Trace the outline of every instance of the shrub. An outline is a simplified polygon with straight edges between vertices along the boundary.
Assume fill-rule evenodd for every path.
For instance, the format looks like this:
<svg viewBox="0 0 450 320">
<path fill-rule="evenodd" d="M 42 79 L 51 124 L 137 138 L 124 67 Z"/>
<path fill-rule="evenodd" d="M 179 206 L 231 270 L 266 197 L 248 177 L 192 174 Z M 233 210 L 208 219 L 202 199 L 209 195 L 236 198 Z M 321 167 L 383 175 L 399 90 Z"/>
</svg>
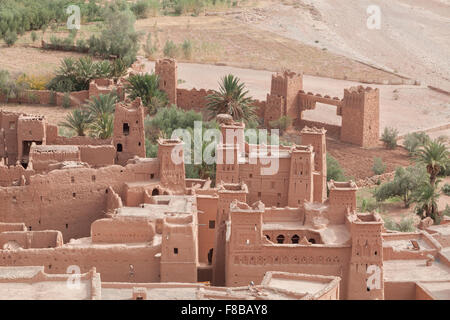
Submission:
<svg viewBox="0 0 450 320">
<path fill-rule="evenodd" d="M 106 58 L 113 56 L 120 58 L 129 66 L 136 60 L 136 55 L 139 49 L 139 39 L 141 34 L 135 31 L 134 25 L 135 21 L 134 14 L 128 10 L 117 12 L 110 10 L 105 15 L 105 20 L 99 36 L 92 35 L 89 41 L 89 49 L 92 54 L 96 54 Z"/>
<path fill-rule="evenodd" d="M 279 129 L 280 133 L 280 135 L 283 135 L 284 131 L 292 124 L 292 118 L 288 116 L 283 116 L 278 119 L 279 120 L 270 121 L 269 124 L 271 128 Z"/>
<path fill-rule="evenodd" d="M 442 214 L 445 216 L 450 216 L 450 207 L 447 203 L 446 205 L 446 207 L 443 211 Z"/>
<path fill-rule="evenodd" d="M 130 8 L 131 11 L 133 12 L 137 19 L 142 19 L 147 17 L 148 16 L 148 12 L 150 8 L 150 4 L 148 0 L 138 0 L 138 1 L 132 4 Z"/>
<path fill-rule="evenodd" d="M 3 37 L 6 44 L 10 47 L 15 43 L 18 39 L 17 33 L 13 31 L 9 31 L 5 33 L 4 37 Z"/>
<path fill-rule="evenodd" d="M 163 52 L 165 57 L 175 58 L 177 55 L 178 51 L 177 47 L 172 40 L 167 40 L 164 47 Z"/>
<path fill-rule="evenodd" d="M 416 152 L 416 150 L 430 140 L 430 137 L 424 132 L 417 132 L 415 133 L 411 133 L 406 135 L 404 141 L 404 145 L 405 147 L 409 152 L 411 156 Z"/>
<path fill-rule="evenodd" d="M 371 212 L 378 208 L 378 204 L 374 198 L 365 198 L 361 200 L 360 211 L 363 212 Z"/>
<path fill-rule="evenodd" d="M 151 33 L 148 33 L 147 36 L 145 44 L 143 45 L 143 49 L 145 53 L 147 58 L 151 57 L 157 52 L 156 41 L 154 46 L 153 42 L 152 44 Z"/>
<path fill-rule="evenodd" d="M 66 108 L 70 108 L 71 104 L 70 94 L 69 92 L 65 92 L 63 97 L 62 106 L 62 107 L 68 109 Z"/>
<path fill-rule="evenodd" d="M 376 175 L 380 175 L 384 173 L 386 169 L 386 166 L 383 162 L 381 158 L 375 157 L 372 169 L 375 174 Z"/>
<path fill-rule="evenodd" d="M 34 31 L 32 31 L 31 34 L 31 38 L 32 42 L 35 42 L 36 41 L 38 37 L 36 32 Z"/>
<path fill-rule="evenodd" d="M 327 181 L 333 180 L 336 181 L 344 181 L 346 178 L 344 174 L 344 172 L 339 163 L 335 158 L 328 153 L 327 153 L 326 157 L 327 163 Z"/>
<path fill-rule="evenodd" d="M 414 220 L 412 217 L 406 217 L 402 218 L 400 222 L 398 223 L 394 221 L 390 218 L 385 216 L 384 221 L 384 227 L 388 230 L 398 231 L 403 232 L 411 232 L 415 231 Z"/>
<path fill-rule="evenodd" d="M 397 145 L 398 130 L 394 128 L 388 127 L 386 127 L 382 135 L 381 139 L 384 143 L 387 148 L 390 149 L 395 149 Z"/>
<path fill-rule="evenodd" d="M 9 99 L 14 99 L 20 97 L 23 93 L 24 90 L 29 89 L 29 86 L 25 83 L 17 81 L 18 77 L 12 77 L 7 70 L 0 70 L 0 93 L 1 93 L 6 96 L 6 101 L 7 103 Z"/>
<path fill-rule="evenodd" d="M 191 40 L 187 39 L 183 42 L 182 46 L 183 54 L 184 54 L 184 58 L 190 60 L 192 56 L 193 46 Z"/>
<path fill-rule="evenodd" d="M 450 184 L 446 183 L 442 188 L 443 189 L 441 189 L 443 193 L 449 196 L 450 196 Z"/>
<path fill-rule="evenodd" d="M 44 76 L 39 76 L 22 74 L 17 80 L 18 83 L 24 85 L 28 88 L 32 90 L 45 90 L 47 84 L 50 80 L 48 77 Z"/>
</svg>

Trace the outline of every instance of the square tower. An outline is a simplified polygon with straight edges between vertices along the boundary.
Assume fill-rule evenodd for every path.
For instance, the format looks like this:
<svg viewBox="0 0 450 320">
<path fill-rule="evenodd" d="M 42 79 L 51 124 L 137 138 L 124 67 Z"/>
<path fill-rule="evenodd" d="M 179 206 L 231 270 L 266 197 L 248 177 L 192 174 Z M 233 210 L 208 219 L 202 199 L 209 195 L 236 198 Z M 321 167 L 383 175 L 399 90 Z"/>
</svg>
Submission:
<svg viewBox="0 0 450 320">
<path fill-rule="evenodd" d="M 309 202 L 313 202 L 313 179 L 314 157 L 313 148 L 310 144 L 309 146 L 298 145 L 293 147 L 290 152 L 291 156 L 290 163 L 289 188 L 288 199 L 288 206 L 293 207 L 301 206 L 305 201 Z"/>
<path fill-rule="evenodd" d="M 352 181 L 344 182 L 339 182 L 332 180 L 328 181 L 329 197 L 329 207 L 330 205 L 328 216 L 331 224 L 341 224 L 345 223 L 345 218 L 347 213 L 355 211 L 357 208 L 356 193 L 358 189 L 356 184 Z"/>
<path fill-rule="evenodd" d="M 156 60 L 155 67 L 155 72 L 159 78 L 159 89 L 163 91 L 167 94 L 168 99 L 171 104 L 177 104 L 177 83 L 178 79 L 177 72 L 177 65 L 176 60 L 167 58 L 163 59 Z"/>
<path fill-rule="evenodd" d="M 177 282 L 192 283 L 197 282 L 197 268 L 198 254 L 196 220 L 194 214 L 172 214 L 164 217 L 163 224 L 161 250 L 161 282 Z"/>
<path fill-rule="evenodd" d="M 286 115 L 290 117 L 294 120 L 300 118 L 300 113 L 299 109 L 298 96 L 299 91 L 303 89 L 303 74 L 298 74 L 294 72 L 289 71 L 285 71 L 272 76 L 271 87 L 271 95 L 284 97 L 284 103 L 281 116 Z"/>
<path fill-rule="evenodd" d="M 373 147 L 378 145 L 379 139 L 379 90 L 368 87 L 359 86 L 344 90 L 343 104 L 341 109 L 342 117 L 341 140 L 347 142 L 358 145 L 362 147 Z"/>
<path fill-rule="evenodd" d="M 226 235 L 226 224 L 229 220 L 230 208 L 230 204 L 234 201 L 247 202 L 248 189 L 246 184 L 237 184 L 225 183 L 218 186 L 218 195 L 219 197 L 217 214 L 216 219 L 216 229 L 213 262 L 213 284 L 221 286 L 225 285 L 225 261 L 226 257 L 225 253 Z"/>
<path fill-rule="evenodd" d="M 327 174 L 326 151 L 326 131 L 323 127 L 322 129 L 304 127 L 301 132 L 301 141 L 303 145 L 312 145 L 314 153 L 314 191 L 313 189 L 314 197 L 314 202 L 325 202 L 327 198 L 327 188 L 326 184 Z"/>
<path fill-rule="evenodd" d="M 116 104 L 114 118 L 114 122 L 113 141 L 116 148 L 116 164 L 125 165 L 128 160 L 136 156 L 141 157 L 146 157 L 145 142 L 144 119 L 144 110 L 140 98 L 138 98 L 130 104 L 120 103 Z"/>
<path fill-rule="evenodd" d="M 179 194 L 183 194 L 186 189 L 185 177 L 184 152 L 183 148 L 184 144 L 180 139 L 158 139 L 158 157 L 160 164 L 160 173 L 161 185 Z"/>
<path fill-rule="evenodd" d="M 347 299 L 354 300 L 358 299 L 365 300 L 374 299 L 372 300 L 384 299 L 383 259 L 383 250 L 382 239 L 383 221 L 378 213 L 354 213 L 347 216 L 350 227 L 352 242 L 352 252 L 350 260 L 349 276 L 348 295 Z"/>
</svg>

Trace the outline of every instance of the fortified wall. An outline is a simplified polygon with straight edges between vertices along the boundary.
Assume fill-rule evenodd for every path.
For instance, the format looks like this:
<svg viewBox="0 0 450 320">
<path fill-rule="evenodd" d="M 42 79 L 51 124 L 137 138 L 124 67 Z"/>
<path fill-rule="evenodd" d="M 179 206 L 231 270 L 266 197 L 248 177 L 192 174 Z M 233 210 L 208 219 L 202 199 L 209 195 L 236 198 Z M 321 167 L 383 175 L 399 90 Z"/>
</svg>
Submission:
<svg viewBox="0 0 450 320">
<path fill-rule="evenodd" d="M 271 81 L 271 90 L 264 101 L 255 100 L 256 113 L 263 122 L 266 127 L 270 127 L 270 122 L 287 115 L 293 120 L 293 124 L 301 128 L 306 126 L 324 128 L 337 139 L 366 148 L 377 146 L 379 139 L 379 89 L 365 88 L 361 86 L 345 89 L 343 99 L 303 91 L 303 75 L 289 71 L 273 74 Z M 208 117 L 206 96 L 214 91 L 203 89 L 195 89 L 189 90 L 177 88 L 177 67 L 175 59 L 162 59 L 155 62 L 155 73 L 160 77 L 160 89 L 167 93 L 170 103 L 176 104 L 180 108 L 184 110 L 194 110 Z M 342 117 L 342 126 L 310 121 L 303 118 L 303 111 L 316 109 L 316 103 L 321 103 L 336 106 L 336 115 Z"/>
</svg>

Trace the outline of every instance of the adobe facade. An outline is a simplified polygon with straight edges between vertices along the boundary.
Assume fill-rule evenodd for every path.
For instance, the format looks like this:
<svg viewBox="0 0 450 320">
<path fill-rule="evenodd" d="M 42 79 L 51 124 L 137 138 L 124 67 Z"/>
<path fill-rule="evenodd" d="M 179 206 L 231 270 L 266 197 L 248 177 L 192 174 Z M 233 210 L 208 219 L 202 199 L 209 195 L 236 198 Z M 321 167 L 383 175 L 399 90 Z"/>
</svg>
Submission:
<svg viewBox="0 0 450 320">
<path fill-rule="evenodd" d="M 302 145 L 272 147 L 250 144 L 245 141 L 245 125 L 223 116 L 217 118 L 224 138 L 217 146 L 216 184 L 209 180 L 185 179 L 184 144 L 180 139 L 159 139 L 157 158 L 146 158 L 144 138 L 143 109 L 140 100 L 130 101 L 126 98 L 116 106 L 114 133 L 111 139 L 99 140 L 88 137 L 58 137 L 57 127 L 47 123 L 44 117 L 0 111 L 0 292 L 10 292 L 11 284 L 36 283 L 53 293 L 62 290 L 72 267 L 77 266 L 83 280 L 82 290 L 72 296 L 66 292 L 61 297 L 69 299 L 149 299 L 153 297 L 204 299 L 450 299 L 450 223 L 433 226 L 423 222 L 421 231 L 411 233 L 392 233 L 385 230 L 380 215 L 357 212 L 356 199 L 357 185 L 352 181 L 342 182 L 326 181 L 326 129 L 306 126 L 301 131 Z M 279 96 L 301 90 L 301 77 L 288 73 L 276 78 L 273 96 Z M 303 99 L 300 92 L 295 99 L 279 99 L 282 112 L 289 112 Z M 354 106 L 360 105 L 359 94 L 365 95 L 364 101 L 371 101 L 372 90 L 357 89 L 349 99 Z M 28 288 L 12 298 L 40 299 L 39 293 Z M 289 77 L 288 87 L 283 85 L 285 76 Z M 163 65 L 170 69 L 174 66 L 169 63 Z"/>
</svg>

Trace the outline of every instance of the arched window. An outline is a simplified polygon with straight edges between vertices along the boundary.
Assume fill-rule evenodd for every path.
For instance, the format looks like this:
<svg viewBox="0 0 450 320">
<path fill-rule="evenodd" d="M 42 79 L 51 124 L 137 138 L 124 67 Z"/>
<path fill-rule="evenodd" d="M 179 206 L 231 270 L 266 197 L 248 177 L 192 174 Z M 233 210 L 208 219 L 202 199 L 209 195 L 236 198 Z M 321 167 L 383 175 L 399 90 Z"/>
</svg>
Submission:
<svg viewBox="0 0 450 320">
<path fill-rule="evenodd" d="M 277 239 L 277 243 L 281 244 L 284 243 L 285 238 L 284 235 L 280 235 L 282 234 L 278 235 L 276 239 Z"/>
<path fill-rule="evenodd" d="M 293 244 L 298 244 L 299 242 L 300 237 L 296 234 L 292 236 L 291 241 Z"/>
<path fill-rule="evenodd" d="M 156 187 L 154 190 L 153 188 L 152 195 L 152 196 L 156 196 L 159 195 L 159 191 Z"/>
</svg>

